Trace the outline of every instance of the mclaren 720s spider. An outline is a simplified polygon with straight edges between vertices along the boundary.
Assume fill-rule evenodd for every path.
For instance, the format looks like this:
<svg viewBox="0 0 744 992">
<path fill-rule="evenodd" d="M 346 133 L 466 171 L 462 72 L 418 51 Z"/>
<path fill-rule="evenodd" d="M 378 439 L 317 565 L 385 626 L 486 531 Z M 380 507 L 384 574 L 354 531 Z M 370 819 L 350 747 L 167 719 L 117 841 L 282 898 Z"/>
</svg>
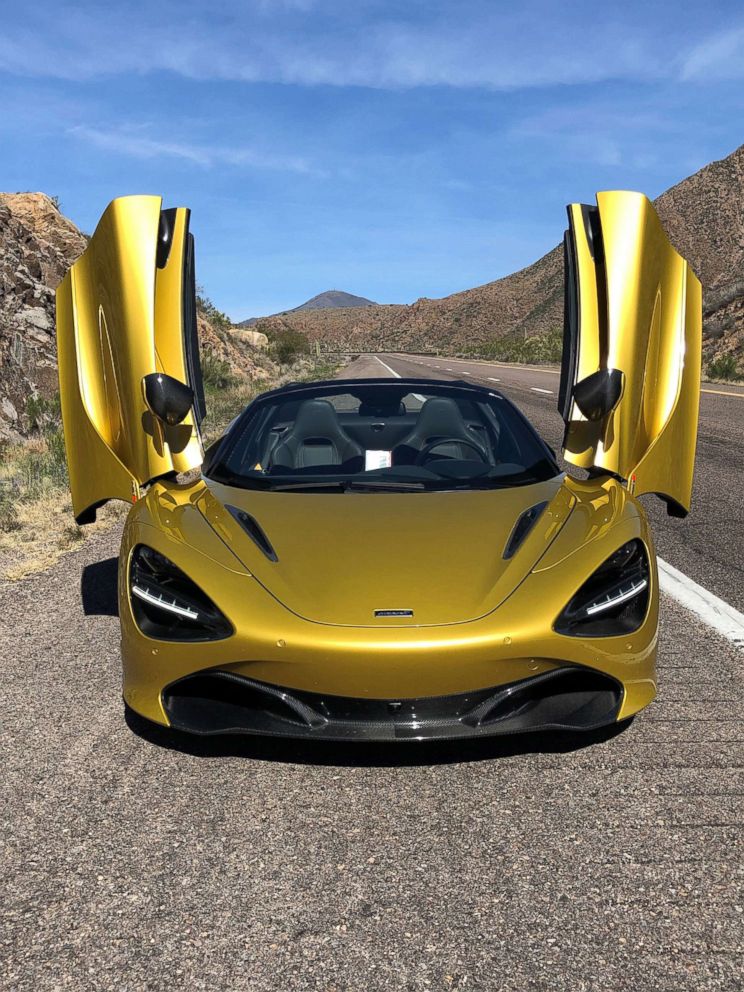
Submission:
<svg viewBox="0 0 744 992">
<path fill-rule="evenodd" d="M 200 433 L 204 404 L 196 328 L 193 247 L 187 209 L 162 209 L 160 197 L 136 196 L 114 200 L 56 295 L 62 409 L 74 512 L 80 524 L 95 520 L 96 508 L 113 497 L 131 502 L 122 541 L 118 576 L 124 703 L 149 721 L 198 734 L 240 733 L 340 740 L 408 740 L 473 737 L 539 730 L 591 730 L 628 719 L 655 698 L 659 596 L 655 553 L 640 495 L 657 493 L 676 517 L 690 508 L 699 398 L 701 353 L 701 288 L 686 262 L 673 250 L 648 199 L 632 192 L 604 192 L 595 206 L 571 205 L 565 239 L 565 329 L 558 409 L 565 420 L 564 460 L 583 471 L 569 475 L 514 404 L 492 386 L 427 379 L 343 379 L 283 386 L 256 398 L 204 453 Z"/>
</svg>

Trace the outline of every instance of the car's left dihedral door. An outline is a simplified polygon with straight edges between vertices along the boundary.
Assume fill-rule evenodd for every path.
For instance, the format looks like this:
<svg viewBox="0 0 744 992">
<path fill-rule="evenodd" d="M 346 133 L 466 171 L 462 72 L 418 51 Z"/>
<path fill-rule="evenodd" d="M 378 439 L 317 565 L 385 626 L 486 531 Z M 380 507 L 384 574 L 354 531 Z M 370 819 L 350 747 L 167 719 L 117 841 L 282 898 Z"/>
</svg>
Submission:
<svg viewBox="0 0 744 992">
<path fill-rule="evenodd" d="M 94 521 L 96 508 L 110 499 L 137 501 L 142 485 L 170 473 L 187 471 L 201 464 L 203 454 L 199 426 L 205 408 L 197 344 L 192 236 L 188 233 L 189 211 L 183 208 L 162 211 L 160 196 L 130 196 L 114 200 L 105 211 L 83 255 L 71 268 L 57 290 L 57 334 L 61 403 L 73 509 L 79 524 Z M 195 395 L 192 409 L 180 423 L 170 426 L 154 417 L 145 400 L 143 378 L 154 373 L 163 373 L 189 385 Z"/>
</svg>

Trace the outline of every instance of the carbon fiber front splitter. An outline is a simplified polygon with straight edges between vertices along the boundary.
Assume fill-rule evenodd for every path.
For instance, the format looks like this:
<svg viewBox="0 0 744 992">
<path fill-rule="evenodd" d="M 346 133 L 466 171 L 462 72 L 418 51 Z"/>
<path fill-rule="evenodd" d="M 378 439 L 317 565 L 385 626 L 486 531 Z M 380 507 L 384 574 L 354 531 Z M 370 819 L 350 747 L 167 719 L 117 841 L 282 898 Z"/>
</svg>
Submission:
<svg viewBox="0 0 744 992">
<path fill-rule="evenodd" d="M 393 700 L 346 697 L 294 690 L 255 681 L 228 671 L 211 670 L 191 675 L 168 686 L 162 696 L 164 708 L 172 728 L 200 735 L 251 734 L 310 739 L 376 741 L 468 738 L 535 731 L 589 731 L 616 722 L 624 691 L 616 680 L 587 668 L 567 666 L 528 679 L 496 687 L 454 695 Z"/>
</svg>

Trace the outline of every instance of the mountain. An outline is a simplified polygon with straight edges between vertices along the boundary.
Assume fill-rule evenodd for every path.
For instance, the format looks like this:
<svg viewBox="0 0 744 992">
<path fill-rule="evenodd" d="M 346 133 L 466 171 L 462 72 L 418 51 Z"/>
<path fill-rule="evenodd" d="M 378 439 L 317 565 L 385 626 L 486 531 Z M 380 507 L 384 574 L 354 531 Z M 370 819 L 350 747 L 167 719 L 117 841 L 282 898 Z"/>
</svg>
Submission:
<svg viewBox="0 0 744 992">
<path fill-rule="evenodd" d="M 316 311 L 298 310 L 257 321 L 257 329 L 271 337 L 282 331 L 298 331 L 327 350 L 440 350 L 452 353 L 485 352 L 504 339 L 540 338 L 560 330 L 563 313 L 563 272 L 562 249 L 558 246 L 532 265 L 498 280 L 439 299 L 422 298 L 410 305 L 370 306 L 365 308 Z M 725 159 L 715 161 L 668 190 L 654 202 L 674 246 L 688 259 L 704 284 L 704 344 L 706 360 L 730 354 L 741 364 L 744 360 L 744 144 Z"/>
<path fill-rule="evenodd" d="M 299 306 L 272 316 L 282 316 L 289 313 L 297 313 L 298 311 L 317 310 L 347 309 L 378 306 L 374 302 L 362 297 L 351 294 L 338 290 L 328 290 L 316 295 Z M 250 318 L 236 324 L 240 327 L 252 327 L 260 320 L 268 318 Z"/>
<path fill-rule="evenodd" d="M 0 193 L 0 440 L 16 440 L 29 433 L 31 422 L 29 404 L 36 400 L 52 400 L 58 391 L 55 326 L 55 289 L 69 267 L 85 249 L 88 239 L 59 209 L 55 201 L 44 193 Z M 245 343 L 236 342 L 231 334 L 207 313 L 199 312 L 198 329 L 201 348 L 229 366 L 233 372 L 256 379 L 266 378 L 269 374 L 259 366 L 268 364 Z"/>
</svg>

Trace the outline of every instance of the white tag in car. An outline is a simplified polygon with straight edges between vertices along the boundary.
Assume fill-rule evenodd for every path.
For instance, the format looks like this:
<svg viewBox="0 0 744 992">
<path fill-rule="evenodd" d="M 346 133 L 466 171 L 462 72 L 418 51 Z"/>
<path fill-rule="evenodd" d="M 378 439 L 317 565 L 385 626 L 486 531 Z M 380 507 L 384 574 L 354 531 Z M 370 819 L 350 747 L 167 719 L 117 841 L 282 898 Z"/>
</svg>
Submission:
<svg viewBox="0 0 744 992">
<path fill-rule="evenodd" d="M 392 453 L 388 450 L 368 450 L 365 451 L 365 471 L 390 467 L 392 463 Z"/>
</svg>

